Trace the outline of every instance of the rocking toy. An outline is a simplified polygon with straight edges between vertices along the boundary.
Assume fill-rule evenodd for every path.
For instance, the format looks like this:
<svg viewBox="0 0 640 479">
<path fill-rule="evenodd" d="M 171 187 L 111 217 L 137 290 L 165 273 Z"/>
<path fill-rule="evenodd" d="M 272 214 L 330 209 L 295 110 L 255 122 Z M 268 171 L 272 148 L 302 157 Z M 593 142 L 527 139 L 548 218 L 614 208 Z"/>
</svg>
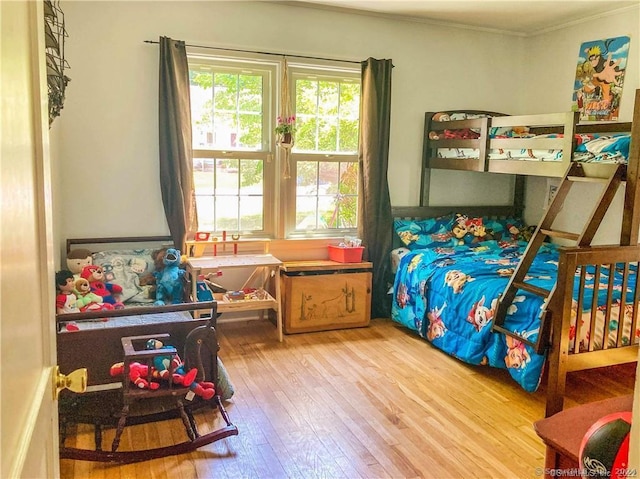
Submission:
<svg viewBox="0 0 640 479">
<path fill-rule="evenodd" d="M 95 449 L 91 450 L 65 446 L 66 432 L 66 421 L 61 421 L 61 435 L 60 458 L 105 462 L 130 463 L 190 452 L 221 439 L 239 434 L 237 427 L 231 423 L 217 388 L 218 379 L 217 355 L 219 348 L 215 329 L 212 323 L 214 319 L 190 332 L 186 339 L 184 357 L 184 364 L 189 371 L 198 370 L 195 379 L 187 385 L 174 381 L 162 381 L 158 388 L 140 387 L 140 379 L 147 384 L 157 384 L 157 379 L 153 377 L 155 362 L 159 356 L 178 358 L 176 348 L 166 346 L 161 349 L 147 349 L 146 344 L 150 339 L 161 340 L 168 338 L 167 334 L 125 337 L 121 339 L 124 352 L 124 363 L 115 369 L 123 374 L 122 389 L 102 392 L 88 396 L 79 395 L 74 400 L 73 409 L 75 421 L 94 424 Z M 123 430 L 127 425 L 140 424 L 180 417 L 184 426 L 188 440 L 173 445 L 140 450 L 118 451 Z M 216 430 L 201 435 L 198 431 L 193 410 L 208 405 L 218 409 L 226 425 Z M 104 426 L 116 427 L 115 435 L 109 452 L 102 449 L 102 435 Z M 194 393 L 194 384 L 214 387 L 214 396 Z M 174 367 L 182 361 L 170 361 L 169 377 L 174 377 Z M 205 371 L 211 371 L 211 378 L 205 378 Z M 145 378 L 139 377 L 138 371 L 144 371 Z"/>
</svg>

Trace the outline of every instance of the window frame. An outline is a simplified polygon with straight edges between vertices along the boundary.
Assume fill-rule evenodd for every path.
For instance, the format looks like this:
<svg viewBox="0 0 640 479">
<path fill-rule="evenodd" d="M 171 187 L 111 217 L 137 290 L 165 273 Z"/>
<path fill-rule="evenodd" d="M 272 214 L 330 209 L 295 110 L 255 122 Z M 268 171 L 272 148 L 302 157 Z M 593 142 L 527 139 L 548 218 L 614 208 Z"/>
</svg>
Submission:
<svg viewBox="0 0 640 479">
<path fill-rule="evenodd" d="M 192 159 L 211 159 L 215 161 L 221 159 L 254 160 L 263 160 L 263 230 L 256 230 L 238 231 L 243 237 L 266 238 L 274 238 L 277 232 L 276 217 L 276 211 L 278 207 L 276 203 L 277 193 L 272 186 L 276 184 L 277 168 L 273 153 L 275 146 L 273 131 L 273 112 L 277 109 L 276 96 L 277 81 L 279 70 L 278 62 L 262 60 L 254 57 L 245 56 L 233 57 L 192 53 L 188 54 L 189 72 L 193 65 L 211 65 L 212 69 L 217 68 L 222 71 L 227 72 L 259 73 L 263 78 L 262 124 L 263 134 L 260 149 L 224 148 L 200 148 L 192 147 Z"/>
<path fill-rule="evenodd" d="M 296 193 L 297 163 L 305 161 L 322 162 L 353 162 L 359 165 L 359 150 L 352 153 L 330 152 L 297 152 L 294 144 L 290 154 L 290 165 L 291 179 L 286 181 L 285 190 L 284 236 L 288 238 L 324 238 L 343 237 L 347 235 L 356 235 L 359 226 L 352 228 L 330 228 L 322 230 L 296 230 Z M 288 73 L 289 79 L 289 90 L 291 98 L 291 113 L 296 115 L 296 80 L 300 78 L 327 79 L 334 80 L 348 77 L 361 85 L 361 74 L 359 68 L 348 68 L 334 66 L 301 64 L 290 64 Z M 358 212 L 362 199 L 361 182 L 358 180 L 357 203 Z M 358 124 L 360 129 L 360 118 L 358 118 Z M 361 219 L 357 218 L 359 224 Z"/>
<path fill-rule="evenodd" d="M 201 48 L 189 48 L 187 54 L 190 71 L 192 65 L 210 65 L 226 71 L 261 71 L 268 75 L 268 84 L 263 93 L 263 130 L 262 147 L 258 149 L 240 149 L 192 148 L 192 159 L 259 159 L 263 161 L 263 230 L 239 231 L 243 237 L 254 238 L 289 239 L 312 239 L 333 238 L 356 234 L 358 228 L 334 228 L 322 230 L 296 230 L 296 182 L 298 161 L 353 162 L 359 165 L 358 152 L 350 153 L 330 153 L 296 152 L 295 147 L 289 151 L 289 163 L 290 179 L 283 178 L 286 157 L 284 149 L 276 146 L 276 136 L 274 132 L 277 117 L 281 111 L 282 74 L 285 63 L 282 59 L 274 60 L 271 56 L 250 53 L 214 54 Z M 361 84 L 360 65 L 346 69 L 342 63 L 319 60 L 315 62 L 291 62 L 287 60 L 291 111 L 295 115 L 295 80 L 301 76 L 314 76 L 333 80 L 348 77 Z M 357 204 L 358 212 L 362 199 L 361 182 L 358 181 Z M 360 129 L 360 117 L 358 123 Z"/>
</svg>

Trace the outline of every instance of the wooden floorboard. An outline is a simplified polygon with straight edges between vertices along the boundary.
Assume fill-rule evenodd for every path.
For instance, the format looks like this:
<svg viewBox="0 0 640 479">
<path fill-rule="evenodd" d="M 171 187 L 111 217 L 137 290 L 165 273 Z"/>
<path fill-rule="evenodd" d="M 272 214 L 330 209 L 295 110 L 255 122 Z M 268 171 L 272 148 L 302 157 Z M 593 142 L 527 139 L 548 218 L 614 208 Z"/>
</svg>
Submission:
<svg viewBox="0 0 640 479">
<path fill-rule="evenodd" d="M 419 337 L 388 320 L 378 318 L 367 328 L 289 335 L 279 344 L 273 324 L 266 321 L 220 324 L 221 357 L 237 392 L 226 406 L 232 420 L 239 428 L 239 435 L 205 446 L 196 452 L 122 466 L 64 459 L 60 463 L 62 479 L 96 478 L 105 479 L 146 478 L 194 479 L 259 478 L 513 478 L 540 477 L 535 471 L 544 465 L 544 446 L 533 430 L 533 422 L 544 416 L 544 384 L 537 393 L 526 393 L 512 380 L 506 371 L 467 365 L 440 352 Z M 567 407 L 633 392 L 635 366 L 622 366 L 569 374 Z M 127 427 L 122 437 L 122 449 L 137 444 L 152 447 L 183 441 L 185 436 L 180 420 Z M 88 426 L 78 426 L 76 434 L 68 438 L 66 443 L 91 447 L 94 432 Z M 197 413 L 202 433 L 221 426 L 221 419 L 209 409 Z M 106 430 L 104 444 L 110 444 L 114 431 Z"/>
</svg>

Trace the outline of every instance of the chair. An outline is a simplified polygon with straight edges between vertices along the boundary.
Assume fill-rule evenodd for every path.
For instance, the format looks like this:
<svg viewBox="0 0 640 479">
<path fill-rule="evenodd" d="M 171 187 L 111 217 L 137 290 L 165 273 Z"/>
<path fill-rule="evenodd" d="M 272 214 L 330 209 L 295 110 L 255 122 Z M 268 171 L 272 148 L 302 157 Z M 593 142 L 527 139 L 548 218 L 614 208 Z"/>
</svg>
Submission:
<svg viewBox="0 0 640 479">
<path fill-rule="evenodd" d="M 103 451 L 101 445 L 101 433 L 96 429 L 96 450 L 65 449 L 65 457 L 76 459 L 105 462 L 130 463 L 190 452 L 208 444 L 230 436 L 238 435 L 238 429 L 231 422 L 218 391 L 208 399 L 196 396 L 193 385 L 176 384 L 171 380 L 176 370 L 176 362 L 171 360 L 179 357 L 175 347 L 165 347 L 161 349 L 147 349 L 146 344 L 150 339 L 169 340 L 169 334 L 133 336 L 121 338 L 124 356 L 123 367 L 124 378 L 121 393 L 122 407 L 120 411 L 115 434 L 110 451 Z M 195 328 L 188 335 L 185 342 L 184 359 L 185 371 L 197 370 L 193 384 L 208 383 L 216 387 L 218 383 L 218 362 L 217 355 L 219 348 L 215 327 L 211 324 L 215 321 L 215 317 L 205 325 Z M 188 439 L 178 444 L 141 450 L 119 451 L 120 440 L 126 425 L 139 424 L 155 421 L 171 419 L 177 417 L 181 419 Z M 217 408 L 226 425 L 203 435 L 199 433 L 193 413 L 195 409 L 208 405 Z M 158 358 L 162 358 L 170 365 L 165 373 L 170 380 L 159 379 L 153 371 Z M 147 386 L 160 383 L 155 390 Z M 136 385 L 130 379 L 136 379 Z M 130 376 L 131 371 L 137 373 Z M 145 374 L 137 374 L 142 370 Z"/>
</svg>

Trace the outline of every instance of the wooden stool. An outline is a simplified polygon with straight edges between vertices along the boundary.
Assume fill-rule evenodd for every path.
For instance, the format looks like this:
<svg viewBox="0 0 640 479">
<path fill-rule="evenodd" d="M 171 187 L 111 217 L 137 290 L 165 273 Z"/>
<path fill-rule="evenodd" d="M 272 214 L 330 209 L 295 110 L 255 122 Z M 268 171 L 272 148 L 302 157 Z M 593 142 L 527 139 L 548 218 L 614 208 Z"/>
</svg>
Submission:
<svg viewBox="0 0 640 479">
<path fill-rule="evenodd" d="M 587 431 L 597 420 L 606 415 L 617 412 L 632 410 L 633 396 L 629 395 L 586 404 L 568 409 L 534 423 L 534 429 L 546 446 L 544 478 L 559 477 L 557 470 L 579 470 L 579 451 L 582 440 Z"/>
</svg>

